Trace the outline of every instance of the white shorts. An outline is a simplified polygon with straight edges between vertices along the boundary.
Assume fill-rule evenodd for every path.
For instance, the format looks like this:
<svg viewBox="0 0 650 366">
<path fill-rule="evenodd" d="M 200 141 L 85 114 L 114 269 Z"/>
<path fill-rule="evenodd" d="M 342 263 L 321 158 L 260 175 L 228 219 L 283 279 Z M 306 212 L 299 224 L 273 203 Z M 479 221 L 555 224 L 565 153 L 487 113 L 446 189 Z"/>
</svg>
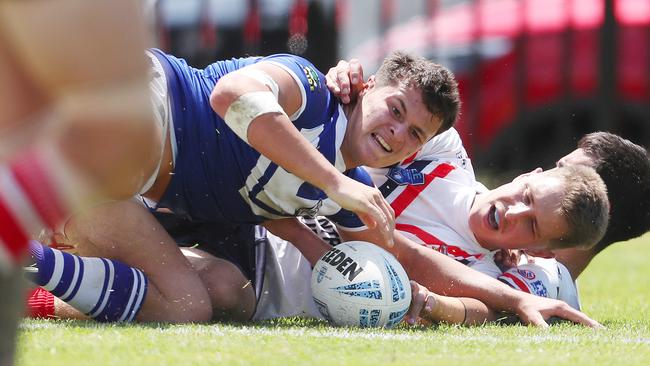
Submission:
<svg viewBox="0 0 650 366">
<path fill-rule="evenodd" d="M 170 140 L 172 151 L 172 164 L 175 165 L 176 154 L 177 150 L 171 111 L 171 104 L 168 92 L 167 83 L 163 67 L 158 59 L 150 51 L 144 51 L 151 63 L 150 87 L 152 107 L 155 120 L 161 125 L 162 142 L 161 159 L 158 163 L 154 172 L 149 178 L 140 190 L 140 195 L 149 190 L 154 183 L 156 179 L 161 165 L 164 148 L 168 135 L 170 136 Z"/>
</svg>

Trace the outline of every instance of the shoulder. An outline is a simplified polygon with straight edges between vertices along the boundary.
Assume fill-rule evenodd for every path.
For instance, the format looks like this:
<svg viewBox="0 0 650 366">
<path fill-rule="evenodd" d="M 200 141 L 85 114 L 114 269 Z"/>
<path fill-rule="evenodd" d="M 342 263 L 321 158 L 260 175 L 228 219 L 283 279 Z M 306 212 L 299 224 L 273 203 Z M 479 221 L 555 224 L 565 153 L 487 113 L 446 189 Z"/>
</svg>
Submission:
<svg viewBox="0 0 650 366">
<path fill-rule="evenodd" d="M 523 264 L 515 268 L 512 268 L 502 274 L 498 279 L 514 288 L 540 296 L 557 299 L 567 302 L 571 306 L 579 310 L 580 306 L 577 288 L 569 272 L 563 264 L 554 259 L 535 258 L 535 262 Z"/>
<path fill-rule="evenodd" d="M 280 68 L 290 75 L 299 89 L 301 101 L 300 106 L 297 111 L 290 116 L 291 120 L 302 127 L 309 128 L 318 126 L 330 118 L 336 109 L 332 107 L 335 100 L 331 94 L 327 87 L 325 77 L 311 62 L 299 56 L 288 54 L 276 54 L 261 59 L 260 62 L 271 64 Z"/>
<path fill-rule="evenodd" d="M 417 153 L 414 158 L 416 160 L 435 160 L 447 162 L 465 170 L 473 176 L 475 175 L 471 161 L 464 147 L 461 137 L 455 128 L 452 128 L 436 136 L 426 143 Z"/>
</svg>

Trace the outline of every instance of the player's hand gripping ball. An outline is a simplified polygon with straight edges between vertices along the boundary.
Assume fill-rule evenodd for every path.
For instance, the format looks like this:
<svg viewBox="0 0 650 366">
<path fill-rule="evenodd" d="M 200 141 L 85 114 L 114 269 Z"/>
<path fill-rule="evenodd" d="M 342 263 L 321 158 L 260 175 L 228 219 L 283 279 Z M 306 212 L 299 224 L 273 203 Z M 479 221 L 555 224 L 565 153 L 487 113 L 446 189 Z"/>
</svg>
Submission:
<svg viewBox="0 0 650 366">
<path fill-rule="evenodd" d="M 323 255 L 313 268 L 311 283 L 313 297 L 320 312 L 330 323 L 340 326 L 378 327 L 390 328 L 401 322 L 409 308 L 411 300 L 411 291 L 407 274 L 396 258 L 385 250 L 368 242 L 352 241 L 339 244 Z"/>
</svg>

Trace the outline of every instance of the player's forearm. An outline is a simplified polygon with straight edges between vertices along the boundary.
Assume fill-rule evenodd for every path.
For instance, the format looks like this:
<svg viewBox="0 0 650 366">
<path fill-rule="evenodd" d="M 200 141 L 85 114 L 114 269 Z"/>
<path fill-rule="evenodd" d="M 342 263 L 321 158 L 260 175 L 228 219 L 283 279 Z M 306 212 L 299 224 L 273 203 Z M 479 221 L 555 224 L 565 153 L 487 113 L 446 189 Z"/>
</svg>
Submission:
<svg viewBox="0 0 650 366">
<path fill-rule="evenodd" d="M 270 232 L 279 237 L 292 243 L 313 266 L 324 253 L 331 249 L 331 245 L 325 242 L 310 229 L 295 218 L 289 218 L 291 219 L 271 220 L 266 221 L 264 225 Z"/>
<path fill-rule="evenodd" d="M 463 297 L 463 298 L 452 297 L 435 294 L 436 300 L 436 304 L 426 319 L 436 322 L 442 322 L 450 324 L 454 324 L 470 326 L 481 325 L 485 323 L 496 319 L 496 314 L 483 303 L 476 299 Z"/>
<path fill-rule="evenodd" d="M 248 130 L 248 138 L 250 145 L 262 154 L 294 175 L 327 192 L 340 185 L 346 177 L 341 173 L 313 146 L 304 138 L 286 116 L 277 114 L 275 115 L 263 115 L 253 121 Z"/>
<path fill-rule="evenodd" d="M 500 311 L 513 311 L 515 305 L 519 303 L 519 296 L 517 292 L 499 281 L 472 269 L 440 253 L 411 241 L 399 233 L 395 233 L 395 245 L 392 250 L 393 253 L 404 267 L 408 274 L 410 279 L 416 281 L 436 293 L 448 296 L 474 298 L 483 302 L 491 308 Z"/>
</svg>

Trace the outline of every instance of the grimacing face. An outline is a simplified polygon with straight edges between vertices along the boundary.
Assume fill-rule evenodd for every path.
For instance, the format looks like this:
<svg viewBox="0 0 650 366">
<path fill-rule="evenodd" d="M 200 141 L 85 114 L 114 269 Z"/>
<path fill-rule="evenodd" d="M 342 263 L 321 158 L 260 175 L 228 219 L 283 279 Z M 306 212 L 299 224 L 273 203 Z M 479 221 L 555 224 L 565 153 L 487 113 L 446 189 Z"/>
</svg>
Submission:
<svg viewBox="0 0 650 366">
<path fill-rule="evenodd" d="M 441 125 L 441 120 L 428 111 L 422 100 L 421 93 L 419 89 L 402 85 L 391 85 L 379 86 L 369 82 L 368 88 L 361 92 L 359 101 L 350 114 L 348 125 L 341 149 L 347 168 L 351 168 L 362 165 L 379 168 L 397 163 L 415 152 L 427 141 L 436 134 Z"/>
<path fill-rule="evenodd" d="M 520 249 L 543 250 L 550 249 L 549 245 L 552 240 L 560 238 L 568 232 L 569 226 L 565 218 L 559 215 L 560 203 L 564 193 L 564 185 L 561 179 L 537 170 L 517 177 L 510 183 L 501 186 L 493 190 L 477 195 L 470 210 L 469 225 L 479 244 L 490 250 L 503 249 Z"/>
</svg>

